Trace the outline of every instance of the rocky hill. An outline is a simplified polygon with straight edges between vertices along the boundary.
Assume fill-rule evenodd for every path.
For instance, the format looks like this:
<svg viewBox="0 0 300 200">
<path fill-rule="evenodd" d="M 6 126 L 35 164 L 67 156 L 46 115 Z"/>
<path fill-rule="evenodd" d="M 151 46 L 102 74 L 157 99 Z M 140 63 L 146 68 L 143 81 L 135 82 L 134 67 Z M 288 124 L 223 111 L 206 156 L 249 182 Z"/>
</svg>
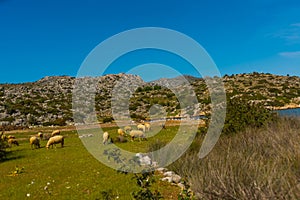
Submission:
<svg viewBox="0 0 300 200">
<path fill-rule="evenodd" d="M 112 121 L 111 104 L 112 94 L 118 80 L 122 79 L 124 81 L 123 86 L 129 90 L 135 89 L 130 96 L 126 96 L 130 99 L 129 108 L 129 115 L 134 119 L 144 119 L 149 117 L 149 109 L 151 108 L 150 112 L 164 114 L 160 108 L 151 107 L 155 104 L 159 104 L 165 111 L 168 116 L 193 116 L 201 114 L 209 114 L 210 110 L 210 100 L 209 91 L 204 79 L 187 76 L 184 77 L 192 86 L 195 94 L 191 94 L 200 102 L 196 105 L 202 110 L 198 111 L 193 107 L 187 107 L 182 109 L 173 91 L 181 91 L 183 95 L 186 90 L 182 86 L 181 78 L 169 79 L 161 79 L 150 83 L 146 83 L 139 77 L 135 75 L 123 74 L 117 74 L 93 78 L 89 77 L 81 78 L 77 80 L 83 83 L 84 87 L 80 93 L 77 93 L 75 100 L 84 98 L 87 94 L 85 91 L 89 86 L 96 82 L 95 99 L 97 117 L 99 121 L 104 122 Z M 13 125 L 13 126 L 50 125 L 60 125 L 73 124 L 72 101 L 72 92 L 76 78 L 67 76 L 56 76 L 54 77 L 47 77 L 35 82 L 19 84 L 0 84 L 0 126 Z M 262 74 L 254 72 L 250 74 L 226 75 L 222 78 L 226 89 L 227 96 L 231 98 L 241 97 L 245 98 L 254 103 L 262 103 L 266 108 L 275 109 L 294 107 L 299 107 L 300 103 L 300 78 L 295 76 L 281 76 L 269 74 Z M 87 112 L 88 107 L 82 105 L 79 109 L 84 113 Z M 86 122 L 83 118 L 82 123 Z M 119 111 L 115 111 L 117 115 Z"/>
</svg>

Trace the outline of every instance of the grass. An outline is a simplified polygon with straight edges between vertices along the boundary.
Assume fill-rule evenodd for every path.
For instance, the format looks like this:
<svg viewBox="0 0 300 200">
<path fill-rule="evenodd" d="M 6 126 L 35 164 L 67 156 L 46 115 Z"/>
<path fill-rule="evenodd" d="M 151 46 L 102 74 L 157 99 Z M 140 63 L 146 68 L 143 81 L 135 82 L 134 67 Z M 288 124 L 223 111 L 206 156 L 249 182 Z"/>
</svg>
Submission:
<svg viewBox="0 0 300 200">
<path fill-rule="evenodd" d="M 37 133 L 32 131 L 26 132 L 21 132 L 9 133 L 15 136 L 20 142 L 20 146 L 14 146 L 8 150 L 7 160 L 0 164 L 0 199 L 50 199 L 101 199 L 103 191 L 111 191 L 122 199 L 131 199 L 130 193 L 138 189 L 132 174 L 126 175 L 119 173 L 96 160 L 84 147 L 81 141 L 75 131 L 63 131 L 62 133 L 65 137 L 65 147 L 62 149 L 59 144 L 56 148 L 47 150 L 45 147 L 47 141 L 41 141 L 42 148 L 31 150 L 28 140 L 29 136 Z M 158 139 L 166 142 L 173 138 L 177 127 L 170 127 L 170 129 L 164 130 L 160 134 L 150 138 L 146 141 L 138 142 L 139 141 L 117 144 L 122 148 L 136 152 L 141 151 L 146 151 L 149 145 Z M 176 199 L 180 189 L 167 183 L 159 181 L 157 176 L 157 180 L 152 189 L 158 189 L 166 199 Z M 117 134 L 116 128 L 105 128 L 104 130 L 110 132 L 114 138 Z M 25 168 L 20 173 L 12 174 L 16 167 Z M 98 134 L 94 130 L 90 130 L 86 132 Z M 100 146 L 103 141 L 99 141 Z"/>
<path fill-rule="evenodd" d="M 199 199 L 296 199 L 300 199 L 300 119 L 278 119 L 280 120 L 260 129 L 249 128 L 242 132 L 232 135 L 222 136 L 210 154 L 202 160 L 198 159 L 195 145 L 200 148 L 202 137 L 197 138 L 193 145 L 194 149 L 188 152 L 170 167 L 182 176 L 187 177 L 188 181 L 192 186 L 192 190 L 196 193 Z"/>
<path fill-rule="evenodd" d="M 245 131 L 235 134 L 223 135 L 208 156 L 201 160 L 197 157 L 204 135 L 199 133 L 188 151 L 178 160 L 168 167 L 176 172 L 187 180 L 198 199 L 300 199 L 300 119 L 282 118 L 260 129 L 248 127 Z M 64 131 L 62 135 L 66 135 L 65 147 L 47 150 L 44 148 L 47 141 L 42 141 L 42 149 L 31 150 L 28 141 L 29 135 L 35 132 L 12 132 L 20 141 L 20 146 L 11 148 L 6 161 L 0 163 L 0 199 L 25 199 L 29 193 L 31 199 L 101 199 L 103 191 L 112 193 L 120 199 L 131 199 L 130 193 L 138 189 L 132 174 L 127 175 L 121 174 L 99 162 L 86 150 L 75 131 Z M 173 139 L 179 126 L 171 126 L 166 129 L 142 142 L 137 141 L 117 144 L 120 148 L 135 152 L 143 152 L 160 148 Z M 177 199 L 179 188 L 160 181 L 156 178 L 156 182 L 153 186 L 153 190 L 158 190 L 167 199 Z M 103 130 L 108 131 L 113 138 L 117 136 L 117 127 L 108 127 Z M 95 128 L 84 132 L 95 135 L 100 134 Z M 24 169 L 14 173 L 16 167 Z M 103 141 L 98 140 L 99 144 Z M 26 140 L 19 139 L 26 138 Z"/>
</svg>

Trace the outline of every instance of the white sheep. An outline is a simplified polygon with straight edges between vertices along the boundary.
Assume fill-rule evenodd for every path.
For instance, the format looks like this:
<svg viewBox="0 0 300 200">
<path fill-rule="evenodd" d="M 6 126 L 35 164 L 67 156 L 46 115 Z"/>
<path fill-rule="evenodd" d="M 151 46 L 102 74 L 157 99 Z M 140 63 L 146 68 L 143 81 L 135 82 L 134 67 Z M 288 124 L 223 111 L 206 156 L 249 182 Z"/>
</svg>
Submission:
<svg viewBox="0 0 300 200">
<path fill-rule="evenodd" d="M 60 135 L 60 130 L 55 130 L 51 133 L 51 137 L 55 136 Z"/>
<path fill-rule="evenodd" d="M 64 143 L 64 137 L 60 135 L 58 135 L 51 137 L 48 141 L 46 146 L 47 150 L 51 145 L 52 147 L 53 149 L 53 145 L 61 143 L 61 147 L 63 147 Z"/>
<path fill-rule="evenodd" d="M 146 139 L 144 132 L 140 130 L 134 130 L 130 131 L 131 142 L 132 141 L 134 141 L 134 138 L 139 138 L 139 141 L 141 141 L 141 138 Z"/>
<path fill-rule="evenodd" d="M 39 137 L 42 141 L 43 137 L 43 133 L 39 132 L 38 131 L 37 137 Z"/>
<path fill-rule="evenodd" d="M 151 126 L 150 123 L 144 123 L 145 129 L 149 132 L 151 130 Z"/>
<path fill-rule="evenodd" d="M 137 127 L 137 129 L 143 131 L 144 133 L 146 129 L 145 125 L 141 124 L 138 124 Z"/>
<path fill-rule="evenodd" d="M 108 132 L 104 132 L 103 135 L 103 144 L 109 143 L 108 142 L 108 141 L 110 137 L 109 133 Z"/>
<path fill-rule="evenodd" d="M 38 137 L 34 136 L 32 136 L 32 138 L 31 136 L 29 140 L 30 142 L 31 148 L 32 150 L 34 145 L 35 147 L 36 148 L 40 148 L 40 141 Z"/>
<path fill-rule="evenodd" d="M 3 141 L 7 141 L 7 139 L 8 139 L 6 135 L 2 133 L 1 136 L 1 140 Z"/>
<path fill-rule="evenodd" d="M 118 129 L 117 131 L 118 135 L 123 136 L 125 135 L 125 131 L 124 133 L 123 129 Z"/>
<path fill-rule="evenodd" d="M 7 139 L 15 139 L 15 136 L 9 135 L 8 134 Z"/>
<path fill-rule="evenodd" d="M 126 126 L 125 125 L 124 130 L 127 134 L 132 130 L 131 126 Z"/>
<path fill-rule="evenodd" d="M 8 143 L 9 147 L 12 147 L 13 144 L 16 144 L 14 145 L 19 146 L 19 144 L 17 140 L 12 138 L 10 138 L 9 140 L 8 138 Z"/>
</svg>

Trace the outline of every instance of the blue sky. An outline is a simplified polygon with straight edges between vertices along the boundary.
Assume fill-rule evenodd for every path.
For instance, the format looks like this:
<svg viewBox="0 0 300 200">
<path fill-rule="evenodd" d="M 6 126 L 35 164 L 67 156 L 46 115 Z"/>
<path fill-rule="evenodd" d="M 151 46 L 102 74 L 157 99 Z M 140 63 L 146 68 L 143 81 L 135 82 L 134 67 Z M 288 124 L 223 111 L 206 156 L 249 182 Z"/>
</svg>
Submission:
<svg viewBox="0 0 300 200">
<path fill-rule="evenodd" d="M 288 74 L 300 76 L 300 1 L 294 0 L 263 0 L 243 1 L 233 0 L 224 1 L 208 0 L 204 1 L 156 0 L 132 0 L 120 1 L 112 0 L 108 1 L 96 0 L 74 1 L 0 0 L 0 64 L 1 68 L 0 83 L 14 83 L 35 81 L 45 76 L 60 75 L 76 76 L 78 70 L 86 56 L 102 41 L 118 33 L 129 29 L 143 27 L 162 27 L 176 30 L 189 36 L 201 44 L 210 55 L 218 67 L 222 75 L 257 71 L 284 75 Z M 167 54 L 159 55 L 154 52 L 144 52 L 115 61 L 118 65 L 112 66 L 108 73 L 115 73 L 126 72 L 130 67 L 149 62 L 161 62 L 168 65 L 178 65 L 180 73 L 196 75 L 190 67 L 182 61 L 175 62 Z M 173 76 L 166 72 L 161 74 L 161 70 L 156 76 Z"/>
</svg>

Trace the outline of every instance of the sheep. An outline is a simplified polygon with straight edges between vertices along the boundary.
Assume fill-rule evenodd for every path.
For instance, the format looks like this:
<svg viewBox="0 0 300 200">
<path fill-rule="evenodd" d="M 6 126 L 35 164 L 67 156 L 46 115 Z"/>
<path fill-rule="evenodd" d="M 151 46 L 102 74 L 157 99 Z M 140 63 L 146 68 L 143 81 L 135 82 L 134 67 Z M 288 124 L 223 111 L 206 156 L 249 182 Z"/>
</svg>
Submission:
<svg viewBox="0 0 300 200">
<path fill-rule="evenodd" d="M 124 132 L 123 129 L 118 129 L 117 131 L 118 135 L 123 136 L 126 134 Z"/>
<path fill-rule="evenodd" d="M 114 139 L 114 142 L 121 143 L 126 143 L 127 141 L 127 139 L 123 136 L 120 135 L 118 136 Z"/>
<path fill-rule="evenodd" d="M 125 126 L 124 129 L 125 133 L 127 133 L 127 134 L 132 130 L 131 126 Z"/>
<path fill-rule="evenodd" d="M 31 148 L 32 150 L 34 145 L 35 147 L 36 148 L 40 148 L 40 141 L 38 137 L 34 136 L 32 136 L 32 138 L 31 136 L 29 140 L 30 142 Z"/>
<path fill-rule="evenodd" d="M 145 125 L 141 124 L 138 124 L 137 127 L 137 129 L 143 131 L 144 133 L 146 129 Z"/>
<path fill-rule="evenodd" d="M 6 135 L 2 133 L 1 136 L 1 140 L 3 141 L 7 141 L 7 139 L 8 139 Z"/>
<path fill-rule="evenodd" d="M 9 140 L 8 138 L 8 143 L 9 147 L 12 147 L 13 144 L 16 144 L 14 145 L 19 146 L 19 144 L 17 140 L 12 138 L 10 138 Z"/>
<path fill-rule="evenodd" d="M 43 134 L 43 138 L 42 136 L 43 140 L 49 140 L 51 138 L 51 134 L 49 133 Z"/>
<path fill-rule="evenodd" d="M 108 141 L 110 137 L 109 133 L 108 132 L 104 132 L 103 135 L 103 144 L 109 143 L 108 142 Z"/>
<path fill-rule="evenodd" d="M 58 135 L 51 137 L 48 141 L 46 147 L 48 150 L 50 145 L 51 146 L 52 146 L 53 149 L 53 145 L 61 143 L 61 147 L 63 147 L 64 143 L 64 137 L 60 135 Z"/>
<path fill-rule="evenodd" d="M 43 133 L 39 132 L 38 131 L 37 137 L 39 137 L 42 141 L 43 137 Z"/>
<path fill-rule="evenodd" d="M 15 139 L 15 136 L 9 135 L 8 134 L 7 139 Z"/>
<path fill-rule="evenodd" d="M 60 135 L 60 130 L 55 130 L 51 133 L 51 137 L 55 136 Z"/>
<path fill-rule="evenodd" d="M 141 141 L 141 137 L 142 138 L 146 139 L 144 132 L 140 130 L 132 130 L 131 132 L 130 130 L 131 141 L 134 141 L 134 138 L 139 138 L 139 141 Z"/>
<path fill-rule="evenodd" d="M 150 123 L 144 123 L 145 129 L 149 132 L 151 130 L 151 126 Z"/>
</svg>

